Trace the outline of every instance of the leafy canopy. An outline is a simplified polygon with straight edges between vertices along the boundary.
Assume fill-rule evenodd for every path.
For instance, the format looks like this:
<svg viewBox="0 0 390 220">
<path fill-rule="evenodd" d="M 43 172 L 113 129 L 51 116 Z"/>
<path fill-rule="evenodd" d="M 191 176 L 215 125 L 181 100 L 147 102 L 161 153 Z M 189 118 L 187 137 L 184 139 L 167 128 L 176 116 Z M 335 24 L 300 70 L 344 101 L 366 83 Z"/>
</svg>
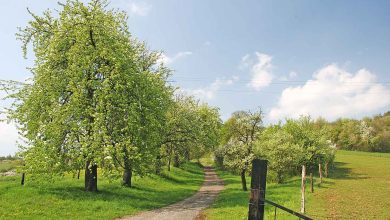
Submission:
<svg viewBox="0 0 390 220">
<path fill-rule="evenodd" d="M 86 161 L 99 165 L 107 171 L 111 172 L 124 166 L 125 163 L 130 163 L 136 172 L 143 174 L 157 152 L 164 117 L 171 102 L 172 90 L 166 82 L 169 72 L 165 67 L 156 64 L 160 53 L 148 51 L 144 44 L 132 37 L 128 30 L 126 13 L 107 8 L 107 0 L 94 0 L 86 4 L 76 0 L 68 0 L 55 16 L 49 9 L 40 16 L 30 13 L 33 17 L 26 28 L 20 30 L 17 36 L 22 42 L 22 47 L 25 54 L 31 42 L 35 57 L 35 63 L 31 70 L 32 78 L 9 97 L 15 100 L 8 113 L 9 119 L 15 121 L 27 142 L 22 151 L 28 173 L 60 174 L 64 171 L 73 171 L 79 169 Z"/>
</svg>

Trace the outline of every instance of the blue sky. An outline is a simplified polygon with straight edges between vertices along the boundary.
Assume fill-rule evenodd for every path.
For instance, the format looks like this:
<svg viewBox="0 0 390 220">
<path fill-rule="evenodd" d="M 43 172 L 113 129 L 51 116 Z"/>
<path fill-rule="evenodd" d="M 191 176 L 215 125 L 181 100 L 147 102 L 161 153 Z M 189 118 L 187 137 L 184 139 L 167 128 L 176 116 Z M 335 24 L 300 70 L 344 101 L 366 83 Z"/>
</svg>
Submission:
<svg viewBox="0 0 390 220">
<path fill-rule="evenodd" d="M 226 120 L 233 111 L 262 108 L 265 114 L 265 122 L 271 123 L 287 117 L 309 114 L 315 117 L 321 116 L 331 120 L 341 117 L 349 117 L 358 118 L 384 112 L 390 110 L 390 1 L 313 1 L 309 0 L 281 1 L 263 1 L 255 0 L 237 1 L 215 0 L 211 1 L 201 0 L 186 1 L 178 0 L 112 0 L 110 6 L 122 9 L 129 13 L 129 27 L 134 36 L 147 42 L 151 49 L 164 51 L 164 57 L 160 60 L 174 70 L 172 80 L 186 93 L 195 95 L 202 100 L 220 108 L 222 118 Z M 25 8 L 39 14 L 46 8 L 59 8 L 56 1 L 50 0 L 31 1 L 20 0 L 16 1 L 4 1 L 0 6 L 0 79 L 23 80 L 30 76 L 25 67 L 33 65 L 33 55 L 30 51 L 28 60 L 23 59 L 20 44 L 15 38 L 16 27 L 26 25 L 31 18 Z M 0 122 L 0 155 L 14 153 L 17 149 L 14 144 L 18 134 L 13 126 Z M 2 102 L 0 106 L 5 106 L 7 102 Z"/>
</svg>

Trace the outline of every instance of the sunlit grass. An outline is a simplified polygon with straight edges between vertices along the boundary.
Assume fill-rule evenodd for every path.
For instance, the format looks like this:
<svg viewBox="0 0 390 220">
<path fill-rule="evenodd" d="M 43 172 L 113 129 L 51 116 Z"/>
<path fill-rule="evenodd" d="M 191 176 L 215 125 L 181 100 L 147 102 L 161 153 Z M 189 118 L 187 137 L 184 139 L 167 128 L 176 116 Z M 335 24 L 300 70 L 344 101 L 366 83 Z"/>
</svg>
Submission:
<svg viewBox="0 0 390 220">
<path fill-rule="evenodd" d="M 315 179 L 315 188 L 314 193 L 309 193 L 309 181 L 307 181 L 306 196 L 306 214 L 316 219 L 390 219 L 390 189 L 389 185 L 390 181 L 390 154 L 373 153 L 338 151 L 336 158 L 336 169 L 330 173 L 330 178 L 324 178 L 322 186 L 318 186 L 319 179 Z M 225 189 L 217 199 L 216 203 L 209 209 L 205 211 L 206 216 L 211 220 L 242 219 L 247 219 L 249 193 L 241 191 L 241 186 L 240 177 L 227 172 L 219 171 L 219 175 L 225 182 Z M 290 179 L 283 184 L 268 183 L 267 186 L 266 198 L 279 204 L 296 211 L 300 211 L 300 177 L 295 177 Z M 277 209 L 277 219 L 298 219 L 296 217 Z M 273 219 L 274 215 L 274 209 L 271 205 L 266 205 L 266 219 Z"/>
<path fill-rule="evenodd" d="M 120 216 L 132 214 L 145 210 L 158 208 L 175 202 L 185 198 L 196 192 L 199 188 L 203 181 L 203 173 L 201 168 L 195 163 L 191 163 L 182 165 L 182 169 L 176 168 L 172 168 L 169 177 L 152 176 L 143 178 L 134 178 L 134 188 L 122 187 L 119 181 L 109 183 L 106 179 L 99 177 L 98 185 L 99 191 L 97 194 L 83 191 L 83 176 L 79 179 L 68 176 L 61 180 L 53 183 L 30 183 L 27 175 L 26 185 L 22 187 L 20 184 L 20 176 L 10 177 L 0 177 L 0 219 L 112 219 Z"/>
</svg>

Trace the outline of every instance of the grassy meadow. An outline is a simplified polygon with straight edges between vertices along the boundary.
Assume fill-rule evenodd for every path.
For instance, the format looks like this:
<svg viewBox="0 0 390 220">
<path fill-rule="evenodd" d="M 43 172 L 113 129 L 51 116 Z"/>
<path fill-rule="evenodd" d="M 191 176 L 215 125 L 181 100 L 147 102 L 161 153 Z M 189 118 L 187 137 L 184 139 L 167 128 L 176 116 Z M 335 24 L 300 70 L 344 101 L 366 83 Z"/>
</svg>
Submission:
<svg viewBox="0 0 390 220">
<path fill-rule="evenodd" d="M 323 183 L 319 186 L 318 184 L 319 180 L 315 179 L 316 182 L 313 194 L 309 192 L 309 181 L 307 178 L 306 193 L 306 214 L 315 219 L 390 219 L 390 154 L 342 151 L 337 151 L 335 167 L 330 173 L 329 178 L 323 178 Z M 209 220 L 246 219 L 248 210 L 248 192 L 242 192 L 240 178 L 227 172 L 219 171 L 219 175 L 225 181 L 225 189 L 217 199 L 216 203 L 210 208 L 203 212 Z M 270 200 L 294 210 L 299 211 L 300 207 L 300 177 L 294 177 L 281 184 L 268 183 L 267 186 L 266 198 Z M 298 218 L 280 210 L 277 210 L 277 219 L 296 219 Z M 266 219 L 273 219 L 274 215 L 274 209 L 271 205 L 266 205 Z"/>
<path fill-rule="evenodd" d="M 169 177 L 164 173 L 166 177 L 162 177 L 154 175 L 143 178 L 133 178 L 134 188 L 121 187 L 119 180 L 113 183 L 109 183 L 107 179 L 99 177 L 98 183 L 99 193 L 84 192 L 83 188 L 84 180 L 83 176 L 78 179 L 71 176 L 67 176 L 52 183 L 39 183 L 29 182 L 28 175 L 25 186 L 20 186 L 20 176 L 6 177 L 0 177 L 0 219 L 113 219 L 125 215 L 134 214 L 141 211 L 158 208 L 186 198 L 196 192 L 202 184 L 204 175 L 201 167 L 195 163 L 188 163 L 179 168 L 172 168 Z"/>
<path fill-rule="evenodd" d="M 12 170 L 15 170 L 17 167 L 21 165 L 21 161 L 19 160 L 1 160 L 0 163 L 0 173 L 5 172 Z"/>
</svg>

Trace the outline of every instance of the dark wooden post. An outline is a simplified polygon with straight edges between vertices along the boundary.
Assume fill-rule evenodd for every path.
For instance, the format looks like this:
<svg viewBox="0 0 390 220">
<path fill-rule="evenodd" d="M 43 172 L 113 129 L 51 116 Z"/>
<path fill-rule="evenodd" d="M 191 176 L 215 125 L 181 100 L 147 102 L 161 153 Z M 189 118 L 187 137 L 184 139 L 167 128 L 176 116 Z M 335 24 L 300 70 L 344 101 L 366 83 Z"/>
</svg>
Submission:
<svg viewBox="0 0 390 220">
<path fill-rule="evenodd" d="M 264 218 L 264 203 L 266 188 L 267 163 L 269 161 L 256 159 L 252 161 L 252 172 L 250 197 L 249 201 L 249 205 L 248 220 L 263 220 Z"/>
<path fill-rule="evenodd" d="M 23 171 L 21 179 L 21 185 L 24 185 L 25 179 L 25 174 Z"/>
<path fill-rule="evenodd" d="M 21 182 L 22 187 L 25 183 L 25 172 L 22 173 Z M 25 164 L 23 164 L 23 167 L 25 167 Z"/>
</svg>

